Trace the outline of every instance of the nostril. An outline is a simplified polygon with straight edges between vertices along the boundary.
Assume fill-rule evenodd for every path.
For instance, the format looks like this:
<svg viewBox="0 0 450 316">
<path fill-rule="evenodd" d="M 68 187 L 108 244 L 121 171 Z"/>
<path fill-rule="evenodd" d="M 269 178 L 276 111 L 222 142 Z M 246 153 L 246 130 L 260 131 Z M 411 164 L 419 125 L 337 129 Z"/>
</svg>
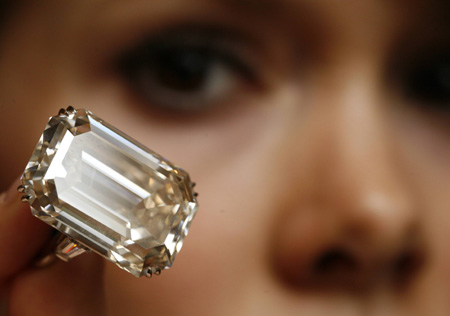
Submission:
<svg viewBox="0 0 450 316">
<path fill-rule="evenodd" d="M 342 249 L 329 249 L 317 258 L 313 266 L 314 274 L 327 276 L 325 275 L 343 274 L 341 273 L 347 274 L 354 271 L 357 267 L 357 263 L 355 259 L 351 254 L 346 251 Z"/>
<path fill-rule="evenodd" d="M 398 257 L 392 266 L 392 270 L 395 280 L 399 286 L 403 286 L 407 285 L 408 281 L 412 279 L 412 278 L 418 271 L 424 263 L 424 257 L 422 253 L 418 251 L 414 250 L 408 250 L 398 256 Z"/>
<path fill-rule="evenodd" d="M 316 286 L 333 289 L 334 288 L 351 288 L 358 287 L 361 282 L 361 267 L 356 256 L 344 248 L 330 248 L 319 255 L 312 263 L 310 275 L 311 279 L 309 280 L 314 282 Z"/>
</svg>

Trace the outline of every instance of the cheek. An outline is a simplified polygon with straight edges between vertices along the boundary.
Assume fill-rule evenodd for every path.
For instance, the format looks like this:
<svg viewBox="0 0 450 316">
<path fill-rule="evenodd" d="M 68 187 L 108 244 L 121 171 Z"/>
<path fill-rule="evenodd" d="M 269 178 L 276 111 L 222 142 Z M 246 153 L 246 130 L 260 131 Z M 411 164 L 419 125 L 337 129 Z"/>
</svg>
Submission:
<svg viewBox="0 0 450 316">
<path fill-rule="evenodd" d="M 15 63 L 10 63 L 0 61 L 0 70 L 13 73 L 12 77 L 4 76 L 0 76 L 0 123 L 1 127 L 0 142 L 1 149 L 3 154 L 0 157 L 0 163 L 2 175 L 0 182 L 0 191 L 6 188 L 14 178 L 17 178 L 24 169 L 40 136 L 44 129 L 49 117 L 57 114 L 60 107 L 66 107 L 67 103 L 58 98 L 58 93 L 54 93 L 60 89 L 59 84 L 52 84 L 53 80 L 49 80 L 44 87 L 41 76 L 27 75 L 25 79 L 16 73 L 19 71 Z M 7 84 L 2 84 L 5 79 L 9 80 Z"/>
<path fill-rule="evenodd" d="M 399 126 L 399 134 L 401 139 L 403 160 L 407 165 L 411 179 L 421 194 L 425 209 L 429 211 L 423 216 L 424 220 L 433 218 L 437 228 L 449 223 L 450 217 L 450 212 L 448 212 L 450 205 L 450 196 L 447 191 L 450 186 L 450 152 L 450 134 L 449 132 L 427 123 L 423 118 L 417 117 L 407 121 Z M 439 244 L 444 244 L 443 238 Z"/>
<path fill-rule="evenodd" d="M 412 115 L 399 121 L 398 130 L 400 150 L 403 155 L 402 159 L 405 163 L 405 167 L 410 177 L 411 185 L 414 185 L 423 205 L 420 209 L 424 211 L 421 218 L 430 253 L 430 259 L 427 272 L 426 281 L 435 293 L 437 288 L 442 293 L 448 293 L 450 281 L 450 273 L 448 268 L 450 264 L 450 254 L 448 247 L 450 220 L 450 197 L 449 193 L 450 183 L 450 139 L 449 132 L 427 123 L 423 116 Z M 443 286 L 447 287 L 447 291 L 442 291 Z"/>
</svg>

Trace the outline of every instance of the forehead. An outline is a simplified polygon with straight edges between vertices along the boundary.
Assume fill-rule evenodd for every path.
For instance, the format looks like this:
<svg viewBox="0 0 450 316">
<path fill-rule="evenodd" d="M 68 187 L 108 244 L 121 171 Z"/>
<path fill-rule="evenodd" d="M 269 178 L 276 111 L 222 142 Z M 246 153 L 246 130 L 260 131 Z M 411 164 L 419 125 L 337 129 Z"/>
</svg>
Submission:
<svg viewBox="0 0 450 316">
<path fill-rule="evenodd" d="M 391 20 L 410 20 L 415 17 L 422 21 L 435 21 L 435 17 L 439 15 L 450 15 L 450 1 L 446 0 L 213 0 L 174 0 L 158 1 L 136 0 L 79 0 L 77 5 L 65 4 L 58 1 L 50 1 L 44 6 L 36 6 L 31 2 L 25 1 L 16 7 L 27 9 L 31 8 L 45 10 L 47 14 L 61 14 L 68 13 L 66 9 L 73 13 L 87 10 L 92 13 L 101 15 L 103 11 L 110 11 L 110 7 L 114 7 L 123 12 L 132 11 L 134 6 L 137 13 L 156 16 L 160 10 L 169 10 L 188 13 L 192 10 L 203 8 L 207 11 L 211 8 L 211 12 L 219 18 L 222 13 L 233 12 L 239 14 L 245 14 L 257 16 L 261 16 L 269 21 L 275 19 L 280 18 L 299 23 L 309 20 L 323 23 L 332 22 L 345 22 L 349 24 L 357 22 L 363 23 L 363 27 L 376 23 L 385 23 Z M 226 10 L 220 12 L 222 8 Z"/>
</svg>

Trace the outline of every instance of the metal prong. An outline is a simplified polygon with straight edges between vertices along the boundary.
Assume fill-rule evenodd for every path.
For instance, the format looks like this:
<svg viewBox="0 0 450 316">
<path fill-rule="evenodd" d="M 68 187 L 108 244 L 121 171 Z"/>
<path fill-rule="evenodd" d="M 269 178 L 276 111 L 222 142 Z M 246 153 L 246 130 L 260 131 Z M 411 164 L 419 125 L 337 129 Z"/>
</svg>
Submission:
<svg viewBox="0 0 450 316">
<path fill-rule="evenodd" d="M 23 185 L 19 185 L 17 189 L 18 192 L 20 193 L 24 193 L 25 191 L 25 186 Z"/>
<path fill-rule="evenodd" d="M 58 113 L 58 115 L 67 115 L 67 113 L 65 109 L 63 108 L 61 108 Z"/>
<path fill-rule="evenodd" d="M 156 271 L 152 271 L 152 267 L 151 269 L 150 267 L 146 269 L 145 276 L 148 278 L 152 278 L 153 275 L 159 275 L 161 274 L 161 270 L 159 269 L 154 270 Z"/>
<path fill-rule="evenodd" d="M 75 112 L 76 112 L 75 108 L 71 106 L 68 106 L 66 110 L 69 114 L 71 114 Z"/>
<path fill-rule="evenodd" d="M 194 197 L 198 197 L 199 194 L 196 192 L 194 193 Z"/>
<path fill-rule="evenodd" d="M 194 182 L 191 183 L 191 188 L 194 188 L 196 185 L 196 183 Z"/>
<path fill-rule="evenodd" d="M 30 198 L 30 195 L 24 195 L 21 197 L 21 201 L 24 202 L 28 202 Z"/>
</svg>

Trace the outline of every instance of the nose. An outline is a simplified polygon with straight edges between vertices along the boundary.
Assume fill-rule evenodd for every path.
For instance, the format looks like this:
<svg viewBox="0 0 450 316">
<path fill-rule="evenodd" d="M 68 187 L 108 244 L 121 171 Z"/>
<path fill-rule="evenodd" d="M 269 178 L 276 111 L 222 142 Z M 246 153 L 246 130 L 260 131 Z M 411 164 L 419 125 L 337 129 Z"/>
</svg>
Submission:
<svg viewBox="0 0 450 316">
<path fill-rule="evenodd" d="M 327 90 L 328 98 L 318 97 L 300 124 L 295 124 L 285 138 L 286 142 L 278 151 L 276 165 L 284 169 L 280 173 L 276 217 L 274 223 L 272 262 L 277 275 L 285 282 L 299 288 L 355 289 L 370 288 L 380 283 L 404 285 L 415 275 L 423 260 L 424 252 L 420 228 L 420 213 L 413 188 L 408 185 L 408 173 L 403 168 L 397 152 L 395 138 L 389 130 L 389 113 L 382 105 L 381 95 L 374 85 L 361 78 L 337 85 Z"/>
</svg>

